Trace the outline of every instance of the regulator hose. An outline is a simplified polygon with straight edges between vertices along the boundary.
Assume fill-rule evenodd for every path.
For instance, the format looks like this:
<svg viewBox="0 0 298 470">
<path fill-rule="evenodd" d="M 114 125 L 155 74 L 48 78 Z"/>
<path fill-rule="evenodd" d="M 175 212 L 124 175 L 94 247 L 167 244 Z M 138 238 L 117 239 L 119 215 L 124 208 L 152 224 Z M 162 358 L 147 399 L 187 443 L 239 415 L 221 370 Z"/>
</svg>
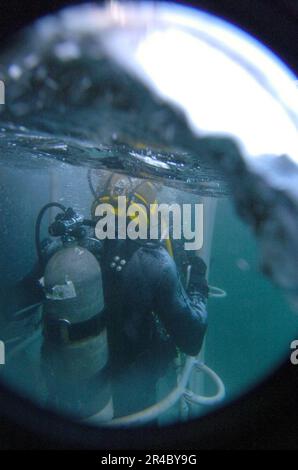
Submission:
<svg viewBox="0 0 298 470">
<path fill-rule="evenodd" d="M 40 232 L 42 220 L 44 215 L 47 210 L 53 207 L 56 207 L 60 209 L 64 212 L 66 212 L 66 210 L 65 206 L 59 203 L 53 202 L 49 203 L 42 207 L 37 217 L 35 225 L 35 243 L 38 260 L 40 267 L 43 267 L 42 251 L 41 247 L 40 238 Z"/>
<path fill-rule="evenodd" d="M 92 178 L 92 168 L 89 168 L 87 174 L 87 178 L 90 190 L 94 198 L 97 199 L 98 195 L 96 190 L 95 189 L 93 185 Z"/>
</svg>

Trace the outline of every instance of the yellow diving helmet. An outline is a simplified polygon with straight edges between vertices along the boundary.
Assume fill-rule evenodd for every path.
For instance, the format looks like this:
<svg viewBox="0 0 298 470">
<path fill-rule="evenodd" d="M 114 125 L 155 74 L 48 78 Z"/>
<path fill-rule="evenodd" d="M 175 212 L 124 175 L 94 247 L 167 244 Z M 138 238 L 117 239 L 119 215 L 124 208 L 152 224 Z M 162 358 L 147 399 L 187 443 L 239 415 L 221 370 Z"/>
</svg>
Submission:
<svg viewBox="0 0 298 470">
<path fill-rule="evenodd" d="M 97 205 L 105 203 L 111 205 L 114 216 L 127 216 L 130 220 L 134 220 L 137 217 L 141 218 L 144 217 L 144 221 L 149 224 L 150 220 L 150 213 L 153 214 L 157 209 L 157 193 L 160 187 L 160 185 L 147 180 L 134 180 L 126 175 L 113 173 L 106 182 L 104 191 L 94 201 L 91 208 L 91 214 L 94 218 Z M 126 210 L 125 214 L 119 213 L 118 196 L 126 196 Z M 171 241 L 168 236 L 164 241 L 167 250 L 172 257 L 173 253 Z"/>
</svg>

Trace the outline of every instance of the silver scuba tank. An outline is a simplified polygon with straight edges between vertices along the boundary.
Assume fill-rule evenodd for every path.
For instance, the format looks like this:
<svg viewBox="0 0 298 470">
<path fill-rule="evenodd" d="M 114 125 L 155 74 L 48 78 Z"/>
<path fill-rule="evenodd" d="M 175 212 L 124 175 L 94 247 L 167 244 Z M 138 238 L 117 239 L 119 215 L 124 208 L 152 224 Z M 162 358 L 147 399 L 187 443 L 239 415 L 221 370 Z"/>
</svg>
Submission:
<svg viewBox="0 0 298 470">
<path fill-rule="evenodd" d="M 106 406 L 110 397 L 107 375 L 108 347 L 104 317 L 104 306 L 101 270 L 98 261 L 90 251 L 78 245 L 75 240 L 71 239 L 64 243 L 63 247 L 51 257 L 46 266 L 44 274 L 44 288 L 46 299 L 44 303 L 44 335 L 42 349 L 42 368 L 48 393 L 49 405 L 53 405 L 64 411 L 77 415 L 84 418 L 97 412 Z"/>
</svg>

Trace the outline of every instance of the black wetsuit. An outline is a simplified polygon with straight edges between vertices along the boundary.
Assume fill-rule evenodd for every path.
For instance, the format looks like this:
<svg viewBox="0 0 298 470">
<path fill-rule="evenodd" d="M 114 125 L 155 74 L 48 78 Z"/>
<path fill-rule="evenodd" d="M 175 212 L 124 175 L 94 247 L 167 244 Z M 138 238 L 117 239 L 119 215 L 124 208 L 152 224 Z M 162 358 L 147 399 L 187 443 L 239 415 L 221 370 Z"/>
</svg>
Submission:
<svg viewBox="0 0 298 470">
<path fill-rule="evenodd" d="M 105 240 L 101 265 L 103 271 L 104 293 L 107 310 L 107 322 L 114 412 L 115 416 L 126 415 L 143 409 L 156 403 L 156 383 L 159 377 L 165 373 L 167 365 L 176 356 L 176 346 L 186 354 L 195 355 L 200 351 L 206 327 L 206 310 L 202 293 L 192 297 L 187 295 L 180 282 L 175 263 L 164 247 L 157 243 L 147 242 L 142 244 L 129 240 Z"/>
</svg>

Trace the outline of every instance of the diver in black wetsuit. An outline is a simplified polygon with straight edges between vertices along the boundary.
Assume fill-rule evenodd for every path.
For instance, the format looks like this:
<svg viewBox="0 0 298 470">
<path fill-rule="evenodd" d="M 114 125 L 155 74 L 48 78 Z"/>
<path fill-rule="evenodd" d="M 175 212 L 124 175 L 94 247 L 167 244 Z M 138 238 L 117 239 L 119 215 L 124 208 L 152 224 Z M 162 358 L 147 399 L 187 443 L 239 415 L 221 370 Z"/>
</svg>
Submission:
<svg viewBox="0 0 298 470">
<path fill-rule="evenodd" d="M 160 241 L 105 239 L 103 247 L 101 261 L 107 323 L 114 417 L 124 416 L 147 408 L 156 402 L 156 387 L 158 379 L 165 374 L 167 367 L 177 354 L 177 348 L 187 355 L 197 355 L 201 348 L 207 324 L 206 302 L 208 295 L 208 287 L 206 279 L 206 266 L 202 259 L 196 256 L 192 257 L 190 277 L 186 293 L 181 283 L 175 262 Z M 146 203 L 155 201 L 155 191 L 145 186 L 153 184 L 145 182 L 133 191 L 135 202 Z M 127 198 L 132 201 L 131 195 Z M 104 202 L 108 197 L 104 196 Z"/>
<path fill-rule="evenodd" d="M 188 296 L 179 279 L 175 263 L 163 246 L 157 243 L 148 242 L 141 245 L 134 241 L 106 240 L 102 261 L 104 292 L 107 310 L 107 326 L 109 347 L 114 415 L 116 417 L 139 411 L 154 404 L 156 400 L 156 382 L 164 374 L 169 363 L 176 355 L 176 347 L 188 355 L 197 355 L 201 348 L 207 324 L 207 316 L 205 304 L 208 293 L 208 288 L 205 278 L 206 266 L 200 258 L 196 258 L 192 267 L 192 273 L 189 285 L 190 290 Z"/>
<path fill-rule="evenodd" d="M 107 368 L 112 387 L 114 417 L 124 416 L 144 409 L 156 402 L 156 387 L 158 379 L 166 373 L 168 366 L 177 354 L 177 348 L 184 353 L 197 356 L 201 348 L 207 324 L 206 302 L 208 295 L 208 286 L 206 280 L 206 265 L 199 257 L 193 256 L 190 263 L 191 271 L 186 294 L 170 251 L 163 246 L 164 241 L 106 239 L 102 244 L 95 239 L 87 236 L 77 236 L 77 243 L 92 252 L 99 261 L 102 271 L 105 311 L 103 318 L 107 328 L 109 359 Z M 40 251 L 44 259 L 27 281 L 27 290 L 34 291 L 35 302 L 44 300 L 44 294 L 40 288 L 35 292 L 34 288 L 46 264 L 62 247 L 60 239 L 41 245 Z M 130 190 L 128 199 L 150 204 L 155 201 L 156 190 L 151 183 Z M 58 214 L 53 226 L 63 220 L 68 230 L 71 222 L 74 227 L 73 233 L 81 234 L 81 225 L 77 225 L 77 215 L 69 208 L 62 217 Z M 80 322 L 79 339 L 93 337 L 100 333 L 95 327 L 91 332 L 88 318 L 86 323 Z M 61 335 L 60 326 L 61 321 L 55 327 L 45 324 L 48 338 L 50 332 Z M 83 411 L 90 406 L 86 396 L 74 401 L 74 406 L 84 401 Z M 103 199 L 106 203 L 107 196 L 97 197 L 96 205 Z M 79 325 L 68 324 L 69 333 Z M 64 310 L 62 305 L 61 318 L 63 319 Z M 64 347 L 72 347 L 72 341 Z M 60 387 L 58 378 L 55 388 Z M 154 188 L 150 193 L 150 185 Z M 124 183 L 124 190 L 127 195 L 126 188 Z M 107 197 L 112 203 L 111 196 Z"/>
</svg>

